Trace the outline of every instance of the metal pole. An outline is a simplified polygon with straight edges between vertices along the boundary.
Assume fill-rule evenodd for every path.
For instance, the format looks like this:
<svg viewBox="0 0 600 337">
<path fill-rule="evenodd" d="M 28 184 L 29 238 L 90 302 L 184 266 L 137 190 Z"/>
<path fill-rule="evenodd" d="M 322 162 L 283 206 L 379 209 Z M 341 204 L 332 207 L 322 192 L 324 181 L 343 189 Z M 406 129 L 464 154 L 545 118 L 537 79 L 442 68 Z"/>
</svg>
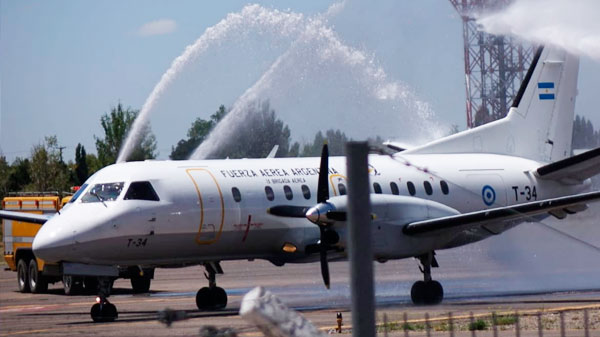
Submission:
<svg viewBox="0 0 600 337">
<path fill-rule="evenodd" d="M 369 191 L 368 162 L 368 142 L 348 142 L 346 146 L 348 183 L 348 246 L 350 263 L 353 335 L 355 337 L 375 337 L 375 308 L 373 274 L 373 258 L 371 236 L 371 211 Z"/>
</svg>

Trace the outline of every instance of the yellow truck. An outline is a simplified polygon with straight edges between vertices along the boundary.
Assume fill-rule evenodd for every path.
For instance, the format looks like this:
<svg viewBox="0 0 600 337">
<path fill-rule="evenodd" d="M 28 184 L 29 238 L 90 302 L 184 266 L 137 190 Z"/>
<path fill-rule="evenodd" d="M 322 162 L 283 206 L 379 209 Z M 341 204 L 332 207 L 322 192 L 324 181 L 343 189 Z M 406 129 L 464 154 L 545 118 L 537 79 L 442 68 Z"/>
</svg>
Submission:
<svg viewBox="0 0 600 337">
<path fill-rule="evenodd" d="M 22 292 L 42 293 L 47 291 L 49 283 L 62 281 L 65 294 L 69 295 L 76 294 L 82 291 L 93 293 L 97 292 L 98 282 L 96 277 L 86 277 L 66 275 L 62 274 L 62 265 L 46 265 L 44 261 L 35 257 L 32 250 L 32 241 L 42 225 L 34 223 L 3 219 L 2 223 L 4 250 L 4 258 L 10 270 L 17 272 L 18 290 Z M 51 215 L 60 211 L 71 199 L 71 195 L 63 194 L 56 192 L 19 192 L 10 194 L 2 200 L 2 209 L 8 211 L 23 212 L 47 215 Z M 119 277 L 131 279 L 133 291 L 137 293 L 149 292 L 150 282 L 154 275 L 154 268 L 125 268 L 119 270 Z"/>
<path fill-rule="evenodd" d="M 4 249 L 4 258 L 10 269 L 17 272 L 18 289 L 22 292 L 30 292 L 38 293 L 47 291 L 49 281 L 52 283 L 60 280 L 56 277 L 51 277 L 44 274 L 44 262 L 34 257 L 31 247 L 34 237 L 42 225 L 38 224 L 12 220 L 3 220 L 2 224 Z M 56 192 L 29 192 L 25 193 L 15 193 L 10 195 L 2 200 L 2 209 L 9 211 L 14 211 L 50 215 L 58 212 L 63 205 L 70 199 L 70 195 L 63 198 Z"/>
</svg>

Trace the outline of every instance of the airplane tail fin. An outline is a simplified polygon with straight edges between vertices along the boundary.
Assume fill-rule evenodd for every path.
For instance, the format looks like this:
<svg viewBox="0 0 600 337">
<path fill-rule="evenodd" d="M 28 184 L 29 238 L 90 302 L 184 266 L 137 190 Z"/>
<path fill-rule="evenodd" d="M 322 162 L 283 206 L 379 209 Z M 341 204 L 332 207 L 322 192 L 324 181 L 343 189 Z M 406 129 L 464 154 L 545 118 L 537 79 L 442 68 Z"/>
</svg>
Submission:
<svg viewBox="0 0 600 337">
<path fill-rule="evenodd" d="M 579 65 L 579 59 L 563 50 L 553 47 L 539 47 L 535 54 L 530 68 L 506 117 L 502 119 L 440 139 L 416 148 L 405 151 L 404 154 L 463 153 L 491 153 L 518 156 L 544 162 L 551 162 L 561 160 L 571 155 L 572 131 Z"/>
</svg>

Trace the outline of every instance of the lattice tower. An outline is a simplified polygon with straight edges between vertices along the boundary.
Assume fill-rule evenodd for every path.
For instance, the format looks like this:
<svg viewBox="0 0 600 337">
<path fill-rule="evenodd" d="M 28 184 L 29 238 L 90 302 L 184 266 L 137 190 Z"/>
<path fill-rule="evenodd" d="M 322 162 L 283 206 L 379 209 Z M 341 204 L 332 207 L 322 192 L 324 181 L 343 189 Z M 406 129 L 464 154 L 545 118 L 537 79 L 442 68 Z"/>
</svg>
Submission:
<svg viewBox="0 0 600 337">
<path fill-rule="evenodd" d="M 478 12 L 498 10 L 508 5 L 513 0 L 449 0 L 461 16 L 463 23 L 464 53 L 465 69 L 467 127 L 471 128 L 504 117 L 508 111 L 531 62 L 534 47 L 521 43 L 512 37 L 492 35 L 479 30 L 474 17 Z"/>
</svg>

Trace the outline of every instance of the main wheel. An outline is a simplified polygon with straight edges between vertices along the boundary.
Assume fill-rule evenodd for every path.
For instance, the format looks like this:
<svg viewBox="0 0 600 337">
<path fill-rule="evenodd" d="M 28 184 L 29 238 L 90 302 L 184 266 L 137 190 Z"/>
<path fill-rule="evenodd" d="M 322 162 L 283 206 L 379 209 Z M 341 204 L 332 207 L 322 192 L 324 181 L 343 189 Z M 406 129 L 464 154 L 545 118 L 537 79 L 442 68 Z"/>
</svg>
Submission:
<svg viewBox="0 0 600 337">
<path fill-rule="evenodd" d="M 27 261 L 23 259 L 19 259 L 17 265 L 17 272 L 18 290 L 23 293 L 26 293 L 30 291 L 29 284 L 28 272 L 28 268 Z"/>
<path fill-rule="evenodd" d="M 46 292 L 48 288 L 48 284 L 47 279 L 43 276 L 41 272 L 38 271 L 38 266 L 37 261 L 34 257 L 29 263 L 28 276 L 29 288 L 32 293 L 42 293 Z"/>
<path fill-rule="evenodd" d="M 134 293 L 145 293 L 149 292 L 151 282 L 151 278 L 146 276 L 135 276 L 130 279 L 132 287 Z"/>
<path fill-rule="evenodd" d="M 207 287 L 203 287 L 197 292 L 196 297 L 196 302 L 198 309 L 202 311 L 209 310 L 214 308 L 211 289 Z"/>
<path fill-rule="evenodd" d="M 416 281 L 411 288 L 411 299 L 413 303 L 417 305 L 421 305 L 425 304 L 424 294 L 426 286 L 424 281 Z"/>
<path fill-rule="evenodd" d="M 69 275 L 63 275 L 62 279 L 63 285 L 63 287 L 65 295 L 76 295 L 80 293 L 81 293 L 83 287 L 81 279 L 75 276 Z"/>
<path fill-rule="evenodd" d="M 441 303 L 443 299 L 443 288 L 439 282 L 433 280 L 428 282 L 422 281 L 418 281 L 414 283 L 411 289 L 411 298 L 414 304 L 419 305 L 432 305 Z"/>
<path fill-rule="evenodd" d="M 118 318 L 118 312 L 115 305 L 108 302 L 103 303 L 97 303 L 92 306 L 90 313 L 91 317 L 94 322 L 111 322 Z"/>
<path fill-rule="evenodd" d="M 227 295 L 224 289 L 220 287 L 216 287 L 212 289 L 215 308 L 218 309 L 223 309 L 226 307 L 227 303 Z"/>
</svg>

